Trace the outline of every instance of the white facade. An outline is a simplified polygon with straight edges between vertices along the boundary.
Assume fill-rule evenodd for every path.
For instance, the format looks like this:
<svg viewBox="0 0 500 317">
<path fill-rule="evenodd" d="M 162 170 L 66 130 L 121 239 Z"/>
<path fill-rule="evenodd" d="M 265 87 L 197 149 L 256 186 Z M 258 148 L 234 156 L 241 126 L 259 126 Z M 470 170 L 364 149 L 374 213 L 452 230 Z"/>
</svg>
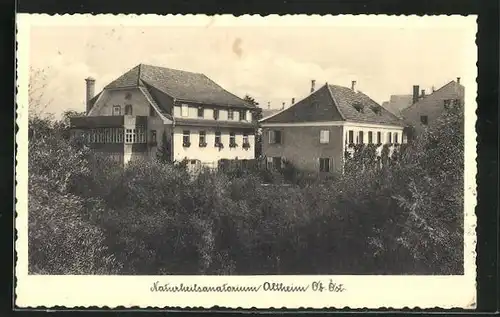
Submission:
<svg viewBox="0 0 500 317">
<path fill-rule="evenodd" d="M 196 160 L 200 161 L 203 166 L 215 167 L 219 159 L 253 159 L 255 154 L 255 138 L 252 132 L 247 135 L 248 138 L 249 148 L 243 148 L 243 143 L 244 133 L 233 129 L 223 129 L 217 130 L 221 132 L 221 141 L 224 147 L 221 149 L 215 146 L 215 138 L 216 130 L 212 127 L 202 127 L 178 126 L 174 128 L 173 139 L 174 148 L 173 146 L 174 160 L 178 161 L 182 161 L 183 159 Z M 186 148 L 183 144 L 184 131 L 189 131 L 190 146 Z M 199 147 L 200 131 L 205 131 L 205 136 L 206 147 Z M 232 131 L 235 135 L 235 142 L 238 147 L 230 148 L 230 134 Z"/>
<path fill-rule="evenodd" d="M 349 143 L 358 144 L 362 143 L 367 144 L 371 143 L 374 144 L 382 143 L 380 144 L 399 143 L 406 143 L 406 139 L 403 133 L 403 127 L 389 125 L 369 124 L 358 123 L 350 122 L 343 123 L 344 134 L 343 132 L 343 144 L 351 144 Z M 369 135 L 370 131 L 372 135 L 372 142 L 369 142 Z M 349 137 L 351 130 L 353 138 L 352 143 Z M 380 132 L 380 142 L 378 138 Z M 361 138 L 363 138 L 363 142 L 361 142 Z"/>
</svg>

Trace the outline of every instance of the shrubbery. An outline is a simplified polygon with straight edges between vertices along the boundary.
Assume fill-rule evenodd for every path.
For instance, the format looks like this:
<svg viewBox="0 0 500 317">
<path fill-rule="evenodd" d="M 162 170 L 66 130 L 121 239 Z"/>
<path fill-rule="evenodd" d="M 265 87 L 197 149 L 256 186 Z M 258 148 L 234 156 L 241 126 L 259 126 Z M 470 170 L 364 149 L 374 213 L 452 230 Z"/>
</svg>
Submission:
<svg viewBox="0 0 500 317">
<path fill-rule="evenodd" d="M 463 258 L 463 132 L 460 128 L 461 114 L 451 114 L 437 127 L 400 152 L 394 163 L 378 168 L 370 168 L 371 149 L 366 149 L 366 156 L 357 156 L 356 160 L 364 162 L 365 168 L 353 168 L 344 175 L 319 180 L 313 175 L 306 175 L 286 162 L 280 170 L 273 171 L 254 166 L 227 166 L 218 172 L 204 170 L 195 177 L 190 177 L 182 164 L 175 165 L 161 160 L 136 161 L 122 169 L 92 153 L 77 142 L 51 135 L 30 144 L 30 204 L 29 208 L 30 266 L 32 272 L 41 273 L 198 274 L 407 274 L 414 273 L 441 274 L 462 273 Z"/>
</svg>

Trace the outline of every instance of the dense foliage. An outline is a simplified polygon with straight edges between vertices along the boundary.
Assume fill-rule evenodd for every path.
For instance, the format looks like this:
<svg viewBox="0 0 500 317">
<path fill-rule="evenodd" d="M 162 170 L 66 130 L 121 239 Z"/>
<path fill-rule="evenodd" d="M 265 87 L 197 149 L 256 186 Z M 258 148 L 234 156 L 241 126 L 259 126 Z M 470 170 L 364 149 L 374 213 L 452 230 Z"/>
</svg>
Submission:
<svg viewBox="0 0 500 317">
<path fill-rule="evenodd" d="M 182 274 L 459 274 L 463 270 L 463 116 L 459 113 L 450 113 L 436 126 L 399 152 L 398 157 L 383 165 L 371 164 L 372 149 L 357 149 L 356 162 L 365 162 L 362 168 L 352 168 L 344 174 L 325 178 L 304 174 L 285 162 L 284 167 L 274 171 L 255 166 L 221 168 L 218 172 L 205 170 L 195 177 L 190 176 L 182 164 L 174 165 L 166 160 L 134 161 L 125 168 L 121 168 L 93 153 L 78 140 L 65 138 L 65 127 L 46 119 L 30 122 L 32 131 L 44 130 L 30 140 L 29 167 L 29 244 L 30 270 L 34 273 Z"/>
</svg>

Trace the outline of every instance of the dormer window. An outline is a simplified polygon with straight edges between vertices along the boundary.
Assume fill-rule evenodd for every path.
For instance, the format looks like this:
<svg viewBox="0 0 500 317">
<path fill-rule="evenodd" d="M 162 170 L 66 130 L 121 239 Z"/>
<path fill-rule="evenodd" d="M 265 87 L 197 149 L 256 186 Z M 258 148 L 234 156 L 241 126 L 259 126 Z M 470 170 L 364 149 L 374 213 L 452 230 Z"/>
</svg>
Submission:
<svg viewBox="0 0 500 317">
<path fill-rule="evenodd" d="M 355 103 L 353 106 L 358 112 L 362 113 L 364 112 L 364 108 L 363 104 L 359 103 Z"/>
<path fill-rule="evenodd" d="M 379 106 L 372 106 L 371 108 L 374 113 L 377 114 L 381 114 L 381 107 Z"/>
<path fill-rule="evenodd" d="M 234 110 L 230 109 L 228 109 L 228 120 L 234 120 Z"/>
</svg>

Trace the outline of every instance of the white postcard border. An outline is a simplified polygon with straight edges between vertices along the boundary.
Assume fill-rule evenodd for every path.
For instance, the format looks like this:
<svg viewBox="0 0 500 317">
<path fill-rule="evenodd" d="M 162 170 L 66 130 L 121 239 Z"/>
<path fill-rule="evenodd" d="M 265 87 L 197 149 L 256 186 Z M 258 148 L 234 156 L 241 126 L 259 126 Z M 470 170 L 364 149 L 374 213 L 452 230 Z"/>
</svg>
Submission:
<svg viewBox="0 0 500 317">
<path fill-rule="evenodd" d="M 476 218 L 475 214 L 476 198 L 476 113 L 477 73 L 477 49 L 475 45 L 476 25 L 476 16 L 409 16 L 347 15 L 337 16 L 301 15 L 271 16 L 248 15 L 237 17 L 226 15 L 209 16 L 201 15 L 62 15 L 56 16 L 19 14 L 17 18 L 18 65 L 17 70 L 17 124 L 19 128 L 15 138 L 18 148 L 16 159 L 16 221 L 17 238 L 15 245 L 18 259 L 16 265 L 15 304 L 19 307 L 45 307 L 62 306 L 70 308 L 95 306 L 100 307 L 146 307 L 210 308 L 214 306 L 233 308 L 348 308 L 430 308 L 434 307 L 447 308 L 459 307 L 473 309 L 476 305 Z M 210 27 L 219 26 L 257 25 L 262 26 L 275 24 L 279 20 L 280 25 L 322 25 L 359 26 L 361 20 L 364 27 L 370 26 L 391 27 L 405 25 L 419 28 L 437 27 L 464 27 L 471 32 L 471 45 L 467 52 L 470 57 L 470 72 L 462 77 L 466 88 L 465 131 L 465 215 L 464 264 L 465 274 L 461 276 L 144 276 L 80 276 L 28 275 L 28 228 L 27 224 L 28 196 L 28 129 L 27 88 L 29 69 L 29 33 L 31 27 L 43 25 L 194 25 Z M 154 282 L 158 284 L 212 286 L 227 284 L 233 286 L 261 286 L 260 292 L 175 292 L 151 292 Z M 273 292 L 264 290 L 266 282 L 310 287 L 307 292 Z M 321 282 L 323 287 L 328 288 L 330 281 L 345 288 L 344 292 L 312 291 L 312 282 Z"/>
</svg>

